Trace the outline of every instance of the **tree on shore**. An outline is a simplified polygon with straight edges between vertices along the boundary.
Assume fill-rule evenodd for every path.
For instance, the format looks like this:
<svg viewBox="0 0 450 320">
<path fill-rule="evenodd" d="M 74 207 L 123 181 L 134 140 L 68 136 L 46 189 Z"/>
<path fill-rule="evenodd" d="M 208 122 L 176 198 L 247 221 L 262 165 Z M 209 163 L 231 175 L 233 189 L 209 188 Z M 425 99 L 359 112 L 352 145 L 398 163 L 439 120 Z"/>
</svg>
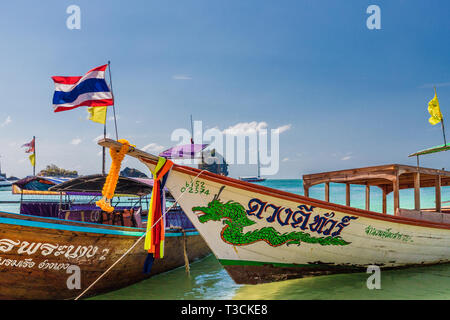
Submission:
<svg viewBox="0 0 450 320">
<path fill-rule="evenodd" d="M 74 170 L 72 171 L 57 167 L 56 165 L 52 164 L 46 166 L 46 169 L 40 171 L 37 175 L 40 176 L 44 176 L 63 177 L 76 177 L 78 176 L 78 172 Z"/>
</svg>

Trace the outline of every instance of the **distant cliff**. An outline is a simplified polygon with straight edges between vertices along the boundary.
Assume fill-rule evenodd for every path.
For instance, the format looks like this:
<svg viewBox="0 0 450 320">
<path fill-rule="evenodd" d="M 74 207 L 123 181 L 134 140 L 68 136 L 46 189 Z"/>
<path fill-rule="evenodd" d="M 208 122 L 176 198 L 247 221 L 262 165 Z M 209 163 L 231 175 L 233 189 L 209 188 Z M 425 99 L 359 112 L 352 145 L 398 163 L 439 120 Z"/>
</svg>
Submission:
<svg viewBox="0 0 450 320">
<path fill-rule="evenodd" d="M 139 178 L 148 178 L 148 176 L 140 171 L 136 169 L 127 167 L 120 172 L 120 176 L 130 177 Z"/>
<path fill-rule="evenodd" d="M 202 160 L 198 167 L 198 168 L 202 170 L 206 170 L 220 175 L 227 176 L 228 176 L 228 165 L 225 160 L 223 156 L 217 152 L 216 152 L 215 148 L 210 151 L 203 151 L 202 154 Z"/>
</svg>

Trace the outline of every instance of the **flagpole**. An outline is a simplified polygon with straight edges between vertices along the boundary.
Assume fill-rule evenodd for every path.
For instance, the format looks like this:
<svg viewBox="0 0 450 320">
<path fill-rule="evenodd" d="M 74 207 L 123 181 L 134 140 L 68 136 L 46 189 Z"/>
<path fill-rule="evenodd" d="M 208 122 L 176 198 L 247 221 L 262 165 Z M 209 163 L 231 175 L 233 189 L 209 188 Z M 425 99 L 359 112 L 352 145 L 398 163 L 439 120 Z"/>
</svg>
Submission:
<svg viewBox="0 0 450 320">
<path fill-rule="evenodd" d="M 446 146 L 446 144 L 447 146 L 445 133 L 444 120 L 441 112 L 441 125 L 443 134 L 444 142 L 444 146 Z M 435 97 L 437 97 L 437 92 L 436 87 L 434 87 L 435 93 Z"/>
<path fill-rule="evenodd" d="M 35 172 L 36 160 L 36 143 L 35 136 L 33 136 L 34 146 L 33 151 L 34 159 L 33 172 L 33 176 L 35 176 Z"/>
<path fill-rule="evenodd" d="M 441 123 L 442 127 L 444 142 L 445 147 L 447 145 L 446 141 L 445 130 L 444 125 L 444 121 L 442 117 Z"/>
<path fill-rule="evenodd" d="M 115 126 L 116 140 L 118 140 L 118 134 L 117 125 L 115 109 L 115 102 L 113 90 L 112 81 L 111 69 L 110 65 L 110 61 L 108 59 L 108 66 L 110 81 L 111 92 L 113 100 L 113 108 L 114 120 Z"/>
<path fill-rule="evenodd" d="M 105 175 L 105 146 L 103 146 L 102 149 L 102 174 Z M 106 139 L 106 120 L 105 118 L 104 129 L 104 139 Z M 105 117 L 106 119 L 106 114 Z M 107 111 L 107 108 L 106 109 Z"/>
</svg>

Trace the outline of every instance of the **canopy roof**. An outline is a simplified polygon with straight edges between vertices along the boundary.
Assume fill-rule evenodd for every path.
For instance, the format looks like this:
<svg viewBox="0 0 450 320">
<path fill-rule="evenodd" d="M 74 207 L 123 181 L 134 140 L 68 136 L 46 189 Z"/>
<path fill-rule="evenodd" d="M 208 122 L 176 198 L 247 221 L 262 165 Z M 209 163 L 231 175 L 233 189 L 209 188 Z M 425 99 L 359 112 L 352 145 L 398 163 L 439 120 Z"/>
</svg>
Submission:
<svg viewBox="0 0 450 320">
<path fill-rule="evenodd" d="M 53 186 L 63 182 L 69 180 L 69 178 L 44 177 L 39 176 L 28 176 L 28 177 L 15 181 L 12 185 L 12 193 L 15 194 L 41 195 L 52 195 L 57 193 L 49 191 L 48 192 L 49 188 Z"/>
<path fill-rule="evenodd" d="M 72 179 L 57 185 L 52 186 L 49 190 L 51 191 L 64 192 L 77 192 L 84 193 L 101 194 L 106 179 L 106 175 L 99 174 L 95 174 Z M 143 196 L 151 193 L 153 185 L 153 180 L 149 179 L 142 179 L 119 176 L 115 192 L 116 195 L 132 195 Z"/>
<path fill-rule="evenodd" d="M 181 145 L 173 147 L 164 151 L 159 154 L 159 156 L 164 157 L 170 159 L 187 159 L 194 158 L 195 154 L 201 151 L 209 145 L 207 144 L 188 144 L 184 145 Z"/>
<path fill-rule="evenodd" d="M 403 189 L 414 188 L 414 175 L 420 172 L 420 187 L 434 187 L 436 184 L 436 179 L 440 176 L 440 186 L 446 186 L 450 185 L 450 172 L 442 170 L 396 164 L 390 164 L 377 166 L 343 170 L 303 175 L 304 186 L 308 188 L 314 185 L 328 182 L 343 183 L 347 183 L 361 185 L 377 186 L 389 193 L 393 190 L 393 183 L 398 177 L 399 183 L 399 189 Z"/>
<path fill-rule="evenodd" d="M 417 152 L 409 155 L 409 157 L 417 156 L 422 155 L 428 154 L 435 153 L 443 151 L 446 151 L 450 149 L 450 145 L 448 144 L 444 144 L 442 145 L 436 146 L 423 150 Z"/>
</svg>

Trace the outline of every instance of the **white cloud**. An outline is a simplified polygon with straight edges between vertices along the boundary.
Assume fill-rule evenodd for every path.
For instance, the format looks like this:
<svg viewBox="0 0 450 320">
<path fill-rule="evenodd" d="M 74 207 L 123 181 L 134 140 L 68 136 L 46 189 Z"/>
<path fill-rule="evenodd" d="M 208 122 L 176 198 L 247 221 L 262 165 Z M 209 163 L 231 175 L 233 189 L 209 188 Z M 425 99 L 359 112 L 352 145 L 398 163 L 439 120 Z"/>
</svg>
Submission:
<svg viewBox="0 0 450 320">
<path fill-rule="evenodd" d="M 258 122 L 255 121 L 251 122 L 245 122 L 237 123 L 236 125 L 228 127 L 227 129 L 223 130 L 224 135 L 225 134 L 234 135 L 244 135 L 252 133 L 254 133 L 259 130 L 266 129 L 267 127 L 267 123 L 265 122 Z"/>
<path fill-rule="evenodd" d="M 104 138 L 104 137 L 103 133 L 102 135 L 100 135 L 94 138 L 92 141 L 97 144 L 97 143 L 99 140 Z M 106 137 L 109 138 L 110 138 L 110 134 L 106 134 Z"/>
<path fill-rule="evenodd" d="M 226 129 L 222 131 L 222 133 L 230 135 L 247 135 L 253 133 L 255 133 L 260 130 L 264 130 L 268 129 L 268 125 L 265 121 L 259 122 L 254 121 L 250 122 L 244 122 L 238 123 L 235 125 L 231 126 Z M 277 128 L 274 130 L 278 130 L 279 133 L 285 132 L 291 128 L 291 124 L 287 124 Z"/>
<path fill-rule="evenodd" d="M 82 141 L 82 139 L 78 138 L 74 138 L 70 143 L 73 145 L 77 145 L 81 143 Z"/>
<path fill-rule="evenodd" d="M 344 157 L 340 159 L 343 161 L 344 161 L 348 160 L 352 158 L 351 156 L 344 156 Z"/>
<path fill-rule="evenodd" d="M 291 128 L 291 124 L 287 124 L 289 125 L 284 125 L 280 127 L 277 128 L 278 131 L 279 129 L 279 133 L 282 133 L 290 129 Z"/>
<path fill-rule="evenodd" d="M 12 121 L 11 117 L 9 116 L 7 116 L 7 117 L 3 123 L 2 122 L 1 126 L 4 127 L 11 123 Z"/>
<path fill-rule="evenodd" d="M 151 143 L 140 149 L 143 151 L 157 153 L 159 153 L 165 149 L 165 147 L 157 144 L 155 143 Z"/>
<path fill-rule="evenodd" d="M 177 74 L 179 75 L 174 75 L 173 74 L 172 79 L 177 80 L 191 80 L 192 78 L 191 76 L 183 74 Z"/>
</svg>

